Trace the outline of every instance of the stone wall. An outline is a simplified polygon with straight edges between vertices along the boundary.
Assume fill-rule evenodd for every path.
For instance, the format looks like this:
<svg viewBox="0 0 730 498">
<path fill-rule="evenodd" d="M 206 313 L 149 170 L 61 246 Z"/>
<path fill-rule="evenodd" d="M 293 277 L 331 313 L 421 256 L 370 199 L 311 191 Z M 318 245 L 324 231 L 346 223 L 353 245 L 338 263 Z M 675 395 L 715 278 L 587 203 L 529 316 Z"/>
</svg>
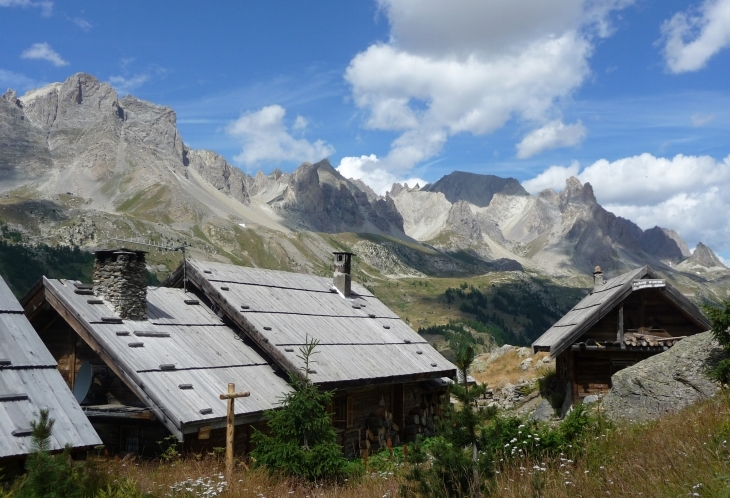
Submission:
<svg viewBox="0 0 730 498">
<path fill-rule="evenodd" d="M 120 250 L 111 250 L 97 251 L 93 275 L 94 294 L 105 299 L 113 306 L 115 312 L 121 318 L 133 320 L 146 320 L 147 314 L 146 291 L 147 293 L 145 251 L 131 251 L 122 249 Z"/>
</svg>

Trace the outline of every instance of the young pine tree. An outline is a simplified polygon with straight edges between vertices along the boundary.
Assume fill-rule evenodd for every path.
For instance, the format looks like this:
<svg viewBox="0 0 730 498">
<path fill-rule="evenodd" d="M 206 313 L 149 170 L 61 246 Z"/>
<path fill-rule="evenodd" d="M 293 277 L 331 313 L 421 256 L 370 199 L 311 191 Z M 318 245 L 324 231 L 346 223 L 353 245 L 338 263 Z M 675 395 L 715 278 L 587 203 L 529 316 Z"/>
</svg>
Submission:
<svg viewBox="0 0 730 498">
<path fill-rule="evenodd" d="M 707 305 L 702 306 L 703 311 L 710 319 L 712 326 L 712 335 L 728 354 L 730 354 L 730 299 L 723 301 L 721 308 Z M 724 384 L 730 384 L 730 357 L 720 361 L 713 373 L 715 378 Z"/>
<path fill-rule="evenodd" d="M 74 466 L 70 456 L 70 447 L 66 448 L 61 454 L 53 455 L 49 453 L 54 420 L 50 417 L 48 409 L 41 409 L 38 421 L 31 421 L 33 451 L 28 457 L 26 463 L 26 477 L 16 495 L 19 498 L 82 498 L 85 494 L 85 477 L 83 472 Z"/>
<path fill-rule="evenodd" d="M 327 408 L 332 399 L 332 392 L 322 392 L 309 380 L 310 366 L 317 362 L 312 359 L 319 341 L 311 340 L 302 347 L 298 356 L 304 361 L 303 379 L 290 374 L 290 383 L 295 391 L 287 394 L 282 401 L 282 408 L 270 411 L 268 425 L 271 432 L 270 436 L 258 431 L 254 432 L 252 438 L 256 446 L 252 453 L 257 465 L 263 466 L 271 472 L 313 480 L 338 478 L 343 475 L 347 463 L 342 454 Z"/>
<path fill-rule="evenodd" d="M 459 371 L 458 382 L 451 385 L 450 394 L 458 403 L 452 406 L 448 401 L 444 412 L 443 421 L 440 427 L 441 433 L 429 447 L 430 459 L 424 458 L 422 449 L 417 448 L 412 460 L 413 466 L 408 477 L 416 486 L 418 494 L 431 497 L 460 497 L 464 496 L 481 497 L 485 488 L 486 480 L 493 476 L 493 461 L 482 438 L 482 428 L 487 420 L 494 416 L 495 410 L 478 407 L 477 400 L 485 394 L 486 384 L 470 386 L 468 382 L 468 370 L 474 359 L 473 345 L 462 345 L 457 349 L 455 363 Z"/>
</svg>

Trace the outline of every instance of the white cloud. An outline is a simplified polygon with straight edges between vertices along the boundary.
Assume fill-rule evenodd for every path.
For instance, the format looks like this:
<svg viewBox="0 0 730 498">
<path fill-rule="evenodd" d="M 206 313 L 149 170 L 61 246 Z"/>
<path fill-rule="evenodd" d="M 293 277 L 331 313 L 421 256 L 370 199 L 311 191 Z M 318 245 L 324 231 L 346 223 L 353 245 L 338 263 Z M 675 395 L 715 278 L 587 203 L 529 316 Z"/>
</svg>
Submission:
<svg viewBox="0 0 730 498">
<path fill-rule="evenodd" d="M 696 113 L 691 118 L 692 125 L 697 128 L 701 127 L 711 122 L 716 118 L 716 114 L 704 114 Z"/>
<path fill-rule="evenodd" d="M 234 161 L 248 166 L 252 166 L 264 162 L 270 162 L 295 161 L 299 162 L 308 161 L 314 162 L 322 159 L 334 153 L 334 147 L 321 140 L 310 142 L 304 138 L 298 139 L 292 137 L 284 122 L 286 112 L 284 108 L 278 105 L 265 106 L 258 111 L 245 113 L 227 126 L 226 131 L 232 136 L 240 140 L 243 148 L 240 154 L 234 157 Z"/>
<path fill-rule="evenodd" d="M 664 47 L 664 54 L 668 69 L 674 73 L 679 73 L 696 71 L 704 67 L 711 57 L 726 47 L 730 46 L 730 0 L 705 0 L 698 9 L 677 13 L 670 19 L 663 23 L 662 28 Z"/>
<path fill-rule="evenodd" d="M 34 8 L 41 8 L 41 14 L 46 17 L 51 16 L 53 8 L 54 3 L 50 1 L 40 1 L 36 2 L 29 0 L 0 0 L 0 7 L 11 7 Z"/>
<path fill-rule="evenodd" d="M 0 92 L 10 88 L 16 90 L 18 94 L 22 94 L 28 90 L 44 86 L 44 83 L 37 81 L 22 74 L 11 71 L 0 69 Z"/>
<path fill-rule="evenodd" d="M 70 63 L 65 60 L 54 50 L 51 47 L 48 43 L 36 43 L 21 53 L 21 58 L 26 59 L 30 59 L 45 60 L 58 67 L 65 66 Z"/>
<path fill-rule="evenodd" d="M 391 29 L 390 41 L 372 45 L 352 59 L 344 77 L 351 84 L 355 105 L 367 111 L 366 127 L 400 132 L 382 163 L 391 169 L 408 170 L 417 163 L 438 154 L 450 136 L 464 132 L 480 135 L 494 131 L 513 118 L 539 123 L 549 122 L 559 115 L 558 101 L 580 87 L 590 72 L 588 62 L 596 36 L 607 36 L 610 32 L 608 17 L 611 11 L 628 5 L 633 0 L 524 0 L 520 2 L 444 2 L 440 0 L 379 0 L 380 9 L 387 15 Z M 563 145 L 558 139 L 552 146 Z"/>
<path fill-rule="evenodd" d="M 306 129 L 308 122 L 303 116 L 299 115 L 298 115 L 292 127 L 294 130 L 298 130 L 302 131 Z"/>
<path fill-rule="evenodd" d="M 526 135 L 521 142 L 517 144 L 517 158 L 528 158 L 545 150 L 560 147 L 565 147 L 577 145 L 583 140 L 586 134 L 586 130 L 580 121 L 574 124 L 566 125 L 561 120 L 556 120 L 550 122 Z"/>
<path fill-rule="evenodd" d="M 564 188 L 566 179 L 572 176 L 577 176 L 579 171 L 579 164 L 574 161 L 571 165 L 566 167 L 557 165 L 551 166 L 534 178 L 526 181 L 522 182 L 523 187 L 529 192 L 534 195 L 545 189 L 552 189 L 556 191 L 560 191 Z"/>
<path fill-rule="evenodd" d="M 553 166 L 535 178 L 522 183 L 527 190 L 534 193 L 542 187 L 561 190 L 569 176 L 577 176 L 583 183 L 591 182 L 598 201 L 609 211 L 632 220 L 645 230 L 656 225 L 674 229 L 691 245 L 701 241 L 720 251 L 730 250 L 730 218 L 726 217 L 730 209 L 730 156 L 720 161 L 708 156 L 692 156 L 678 155 L 672 158 L 663 158 L 647 153 L 610 162 L 604 159 L 595 162 L 578 173 L 578 164 L 567 167 Z"/>
<path fill-rule="evenodd" d="M 116 90 L 121 95 L 127 95 L 145 83 L 150 80 L 150 75 L 146 73 L 140 73 L 129 77 L 121 76 L 110 76 L 109 82 Z"/>
<path fill-rule="evenodd" d="M 347 178 L 360 179 L 377 193 L 383 195 L 391 188 L 394 183 L 407 183 L 411 186 L 418 184 L 424 186 L 427 182 L 421 178 L 399 176 L 392 173 L 382 164 L 374 153 L 368 156 L 352 157 L 343 157 L 337 169 L 337 171 Z"/>
<path fill-rule="evenodd" d="M 88 32 L 93 26 L 90 22 L 84 19 L 79 17 L 74 17 L 76 18 L 71 18 L 71 21 L 84 31 Z"/>
</svg>

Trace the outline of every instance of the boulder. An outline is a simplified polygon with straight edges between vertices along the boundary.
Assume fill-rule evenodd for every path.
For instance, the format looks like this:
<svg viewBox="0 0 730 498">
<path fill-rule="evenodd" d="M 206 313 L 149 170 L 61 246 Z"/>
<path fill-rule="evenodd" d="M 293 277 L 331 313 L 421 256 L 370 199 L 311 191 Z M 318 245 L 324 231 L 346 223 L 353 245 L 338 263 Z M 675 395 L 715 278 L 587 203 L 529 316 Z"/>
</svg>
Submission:
<svg viewBox="0 0 730 498">
<path fill-rule="evenodd" d="M 612 376 L 612 388 L 603 400 L 604 415 L 613 420 L 624 419 L 639 421 L 649 421 L 671 412 L 675 412 L 698 401 L 714 396 L 721 389 L 717 382 L 709 378 L 707 372 L 714 368 L 727 355 L 713 338 L 709 331 L 685 338 L 668 350 L 622 370 Z"/>
<path fill-rule="evenodd" d="M 544 399 L 538 406 L 532 414 L 531 417 L 533 420 L 541 422 L 546 422 L 551 420 L 554 414 L 554 410 L 552 406 L 548 400 Z"/>
<path fill-rule="evenodd" d="M 525 371 L 531 368 L 532 366 L 532 362 L 533 362 L 532 358 L 525 358 L 520 364 L 520 366 L 521 370 Z"/>
<path fill-rule="evenodd" d="M 584 405 L 588 405 L 596 403 L 599 399 L 600 398 L 596 395 L 588 395 L 583 399 L 583 403 Z"/>
</svg>

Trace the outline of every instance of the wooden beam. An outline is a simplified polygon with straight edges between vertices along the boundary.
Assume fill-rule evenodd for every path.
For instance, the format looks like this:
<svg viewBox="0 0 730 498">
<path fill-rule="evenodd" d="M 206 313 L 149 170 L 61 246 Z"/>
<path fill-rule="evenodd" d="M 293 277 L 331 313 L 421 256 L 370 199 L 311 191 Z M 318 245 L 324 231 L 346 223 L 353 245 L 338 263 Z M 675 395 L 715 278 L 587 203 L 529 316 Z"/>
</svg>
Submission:
<svg viewBox="0 0 730 498">
<path fill-rule="evenodd" d="M 620 306 L 618 313 L 618 324 L 617 339 L 620 343 L 621 349 L 625 349 L 626 345 L 625 346 L 624 333 L 624 308 L 623 303 Z"/>
</svg>

